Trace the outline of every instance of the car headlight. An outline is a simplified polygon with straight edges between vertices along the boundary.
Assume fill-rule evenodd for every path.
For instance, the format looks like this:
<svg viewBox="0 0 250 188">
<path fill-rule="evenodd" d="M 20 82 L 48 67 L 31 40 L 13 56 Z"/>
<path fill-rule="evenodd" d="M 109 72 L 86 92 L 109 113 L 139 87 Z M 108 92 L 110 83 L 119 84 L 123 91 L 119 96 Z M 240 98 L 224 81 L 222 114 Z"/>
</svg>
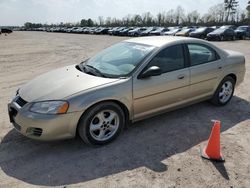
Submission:
<svg viewBox="0 0 250 188">
<path fill-rule="evenodd" d="M 68 102 L 64 101 L 45 101 L 41 102 L 36 102 L 31 105 L 29 109 L 32 112 L 44 114 L 65 114 L 67 111 L 69 107 L 69 106 Z"/>
</svg>

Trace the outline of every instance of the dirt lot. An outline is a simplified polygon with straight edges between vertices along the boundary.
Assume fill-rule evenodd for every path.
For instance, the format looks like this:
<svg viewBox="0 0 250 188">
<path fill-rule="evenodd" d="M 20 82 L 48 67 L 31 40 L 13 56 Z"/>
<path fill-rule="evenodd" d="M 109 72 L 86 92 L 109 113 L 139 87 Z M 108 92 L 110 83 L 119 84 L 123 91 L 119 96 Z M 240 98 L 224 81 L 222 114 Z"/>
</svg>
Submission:
<svg viewBox="0 0 250 188">
<path fill-rule="evenodd" d="M 245 81 L 236 90 L 235 96 L 227 106 L 218 108 L 213 106 L 206 102 L 200 103 L 134 124 L 119 137 L 115 142 L 103 147 L 90 147 L 85 145 L 78 139 L 45 143 L 31 140 L 18 134 L 9 122 L 7 112 L 7 104 L 11 99 L 18 87 L 40 74 L 55 68 L 77 63 L 104 48 L 124 39 L 119 37 L 64 34 L 29 32 L 15 32 L 8 36 L 0 36 L 0 187 L 33 187 L 37 186 L 98 187 L 183 187 L 250 187 L 250 47 L 250 41 L 220 42 L 214 43 L 220 47 L 239 51 L 245 54 L 247 70 Z M 211 119 L 218 119 L 222 121 L 222 133 L 221 137 L 222 151 L 226 160 L 226 163 L 213 163 L 201 159 L 199 151 L 205 145 L 211 129 Z"/>
</svg>

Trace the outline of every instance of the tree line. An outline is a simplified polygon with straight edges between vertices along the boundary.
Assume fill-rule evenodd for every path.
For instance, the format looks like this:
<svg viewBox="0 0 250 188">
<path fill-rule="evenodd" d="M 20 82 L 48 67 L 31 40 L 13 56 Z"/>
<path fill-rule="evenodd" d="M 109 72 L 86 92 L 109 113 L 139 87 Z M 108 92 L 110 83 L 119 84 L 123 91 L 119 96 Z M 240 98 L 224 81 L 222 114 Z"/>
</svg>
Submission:
<svg viewBox="0 0 250 188">
<path fill-rule="evenodd" d="M 163 26 L 167 27 L 170 26 L 183 25 L 187 26 L 194 25 L 210 26 L 228 24 L 241 25 L 246 24 L 250 24 L 250 0 L 248 3 L 245 10 L 241 10 L 239 7 L 239 0 L 224 0 L 224 2 L 213 6 L 208 9 L 207 13 L 201 15 L 197 10 L 189 12 L 186 12 L 183 7 L 179 6 L 175 9 L 171 9 L 167 11 L 161 12 L 154 16 L 149 12 L 144 13 L 140 15 L 138 14 L 132 15 L 128 15 L 120 19 L 115 17 L 113 18 L 110 17 L 104 18 L 100 15 L 97 20 L 90 19 L 83 19 L 77 23 L 71 23 L 49 24 L 33 23 L 27 22 L 24 24 L 25 28 L 53 27 L 54 26 L 66 27 L 79 26 L 85 27 L 100 26 L 106 26 L 110 27 L 121 26 Z"/>
</svg>

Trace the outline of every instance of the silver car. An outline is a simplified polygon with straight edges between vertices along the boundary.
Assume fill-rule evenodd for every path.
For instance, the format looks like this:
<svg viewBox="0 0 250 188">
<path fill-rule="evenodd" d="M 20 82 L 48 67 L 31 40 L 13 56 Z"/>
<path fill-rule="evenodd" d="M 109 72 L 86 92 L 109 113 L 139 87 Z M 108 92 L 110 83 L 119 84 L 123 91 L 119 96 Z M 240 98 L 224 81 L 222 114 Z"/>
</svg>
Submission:
<svg viewBox="0 0 250 188">
<path fill-rule="evenodd" d="M 145 37 L 132 39 L 121 42 L 110 47 L 93 57 L 77 65 L 73 65 L 57 69 L 42 75 L 29 82 L 18 90 L 14 99 L 8 106 L 10 120 L 17 131 L 30 138 L 41 140 L 50 140 L 71 138 L 79 135 L 85 143 L 101 145 L 108 143 L 116 138 L 124 127 L 128 124 L 161 113 L 204 100 L 209 100 L 214 104 L 219 106 L 227 104 L 233 96 L 235 86 L 243 81 L 245 73 L 245 59 L 243 55 L 237 52 L 223 50 L 203 40 L 179 37 Z"/>
</svg>

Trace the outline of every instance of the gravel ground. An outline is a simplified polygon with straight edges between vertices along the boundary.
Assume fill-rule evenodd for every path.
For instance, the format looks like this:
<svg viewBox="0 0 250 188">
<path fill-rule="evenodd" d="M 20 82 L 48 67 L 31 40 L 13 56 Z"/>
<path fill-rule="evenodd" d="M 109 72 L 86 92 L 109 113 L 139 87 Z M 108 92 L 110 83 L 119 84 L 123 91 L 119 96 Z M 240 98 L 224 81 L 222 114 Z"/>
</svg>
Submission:
<svg viewBox="0 0 250 188">
<path fill-rule="evenodd" d="M 129 129 L 124 131 L 116 141 L 106 146 L 100 147 L 88 147 L 78 139 L 53 142 L 40 142 L 31 140 L 22 136 L 14 130 L 8 119 L 7 110 L 7 104 L 11 99 L 17 88 L 36 76 L 55 68 L 77 63 L 93 55 L 102 49 L 126 38 L 121 37 L 82 35 L 33 32 L 16 32 L 7 36 L 0 35 L 0 187 L 42 187 L 46 186 L 71 187 L 100 187 L 104 188 L 115 187 L 227 187 L 245 188 L 250 187 L 250 63 L 250 40 L 230 42 L 214 42 L 219 47 L 242 52 L 246 57 L 247 74 L 244 81 L 236 90 L 235 95 L 230 103 L 224 107 L 215 107 L 206 102 L 197 104 L 133 124 Z M 204 148 L 212 127 L 211 119 L 218 119 L 222 121 L 221 147 L 226 163 L 214 163 L 200 158 L 200 148 Z"/>
</svg>

